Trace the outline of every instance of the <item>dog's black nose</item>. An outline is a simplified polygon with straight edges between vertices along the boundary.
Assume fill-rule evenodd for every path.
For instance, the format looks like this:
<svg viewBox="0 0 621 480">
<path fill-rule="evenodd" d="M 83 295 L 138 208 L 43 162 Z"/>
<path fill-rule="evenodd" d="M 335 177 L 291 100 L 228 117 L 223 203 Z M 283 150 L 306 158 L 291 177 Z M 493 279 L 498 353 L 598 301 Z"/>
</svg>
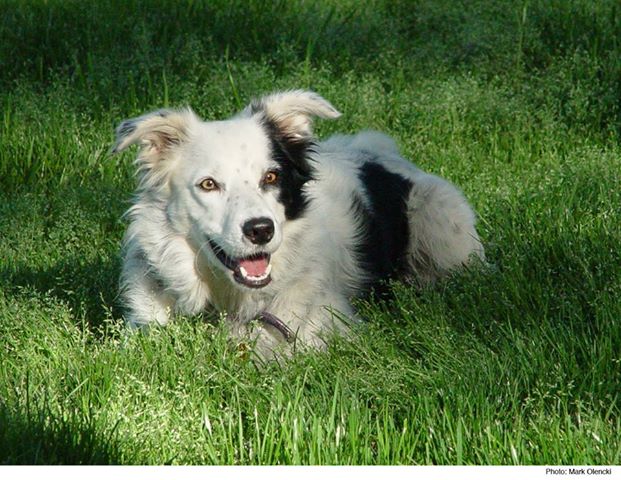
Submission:
<svg viewBox="0 0 621 480">
<path fill-rule="evenodd" d="M 274 233 L 274 224 L 272 220 L 266 217 L 260 217 L 251 219 L 245 222 L 242 227 L 243 234 L 254 244 L 261 245 L 267 244 L 273 237 Z"/>
</svg>

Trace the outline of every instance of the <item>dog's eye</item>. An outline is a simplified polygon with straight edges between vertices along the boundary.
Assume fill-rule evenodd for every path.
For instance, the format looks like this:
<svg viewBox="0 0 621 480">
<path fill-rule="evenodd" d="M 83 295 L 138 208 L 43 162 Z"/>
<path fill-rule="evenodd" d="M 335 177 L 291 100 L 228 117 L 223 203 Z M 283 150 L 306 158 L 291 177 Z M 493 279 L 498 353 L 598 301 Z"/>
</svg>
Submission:
<svg viewBox="0 0 621 480">
<path fill-rule="evenodd" d="M 271 185 L 275 184 L 278 180 L 278 173 L 274 171 L 270 171 L 265 174 L 265 175 L 263 179 L 263 185 Z"/>
<path fill-rule="evenodd" d="M 202 190 L 207 191 L 211 191 L 218 190 L 218 184 L 211 178 L 204 178 L 199 184 L 199 186 Z"/>
</svg>

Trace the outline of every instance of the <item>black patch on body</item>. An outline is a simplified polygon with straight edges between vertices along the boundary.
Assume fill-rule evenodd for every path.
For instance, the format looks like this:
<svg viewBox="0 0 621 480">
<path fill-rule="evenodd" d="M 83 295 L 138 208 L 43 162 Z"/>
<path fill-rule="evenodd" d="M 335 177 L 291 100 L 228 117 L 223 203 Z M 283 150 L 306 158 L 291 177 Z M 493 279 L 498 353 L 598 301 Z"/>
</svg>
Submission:
<svg viewBox="0 0 621 480">
<path fill-rule="evenodd" d="M 367 286 L 380 294 L 385 292 L 386 281 L 404 273 L 407 269 L 407 263 L 404 259 L 409 240 L 409 229 L 407 213 L 407 200 L 412 188 L 412 182 L 408 179 L 387 170 L 381 165 L 370 160 L 364 163 L 359 170 L 359 177 L 363 184 L 371 207 L 365 205 L 361 198 L 354 198 L 352 203 L 353 213 L 363 218 L 363 224 L 366 234 L 359 248 L 359 260 L 363 269 L 370 274 L 370 280 Z"/>
<path fill-rule="evenodd" d="M 296 219 L 302 216 L 308 204 L 308 199 L 302 187 L 309 181 L 313 179 L 314 170 L 308 158 L 313 151 L 314 144 L 311 140 L 305 139 L 292 138 L 278 128 L 277 124 L 268 118 L 262 117 L 261 122 L 271 142 L 271 153 L 274 160 L 280 167 L 278 183 L 277 187 L 280 191 L 279 200 L 285 207 L 285 215 L 288 220 Z"/>
</svg>

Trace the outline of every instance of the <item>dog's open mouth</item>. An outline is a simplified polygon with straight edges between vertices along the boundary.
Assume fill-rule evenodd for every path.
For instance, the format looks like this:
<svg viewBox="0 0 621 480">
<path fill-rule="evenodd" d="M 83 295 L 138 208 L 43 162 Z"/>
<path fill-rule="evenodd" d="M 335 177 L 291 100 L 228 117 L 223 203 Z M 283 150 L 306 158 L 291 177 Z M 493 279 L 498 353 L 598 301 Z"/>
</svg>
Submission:
<svg viewBox="0 0 621 480">
<path fill-rule="evenodd" d="M 209 240 L 210 247 L 220 262 L 227 268 L 233 272 L 233 277 L 235 281 L 247 287 L 254 288 L 260 288 L 265 286 L 270 283 L 271 279 L 270 272 L 271 272 L 270 257 L 269 253 L 258 253 L 247 257 L 235 258 L 228 256 L 221 247 L 211 240 Z"/>
</svg>

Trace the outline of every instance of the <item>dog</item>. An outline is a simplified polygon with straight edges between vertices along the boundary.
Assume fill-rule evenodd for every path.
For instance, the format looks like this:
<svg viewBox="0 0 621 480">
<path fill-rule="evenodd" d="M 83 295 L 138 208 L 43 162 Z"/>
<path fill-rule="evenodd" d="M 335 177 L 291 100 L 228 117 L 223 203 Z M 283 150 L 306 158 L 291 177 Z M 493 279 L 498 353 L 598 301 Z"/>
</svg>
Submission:
<svg viewBox="0 0 621 480">
<path fill-rule="evenodd" d="M 167 324 L 175 314 L 195 315 L 215 307 L 234 335 L 254 341 L 258 352 L 274 352 L 298 347 L 323 348 L 331 334 L 348 334 L 351 325 L 359 322 L 351 300 L 383 289 L 391 279 L 421 285 L 430 284 L 449 272 L 484 258 L 484 250 L 475 227 L 475 214 L 462 193 L 448 181 L 427 173 L 402 158 L 394 141 L 384 134 L 367 130 L 355 135 L 336 135 L 321 143 L 312 135 L 313 118 L 335 119 L 341 114 L 326 100 L 314 92 L 297 90 L 274 93 L 252 101 L 245 109 L 225 121 L 203 121 L 190 109 L 160 110 L 120 123 L 113 152 L 121 152 L 133 144 L 141 146 L 136 162 L 138 185 L 133 204 L 127 213 L 129 223 L 123 242 L 121 291 L 127 310 L 126 319 L 132 327 Z"/>
</svg>

